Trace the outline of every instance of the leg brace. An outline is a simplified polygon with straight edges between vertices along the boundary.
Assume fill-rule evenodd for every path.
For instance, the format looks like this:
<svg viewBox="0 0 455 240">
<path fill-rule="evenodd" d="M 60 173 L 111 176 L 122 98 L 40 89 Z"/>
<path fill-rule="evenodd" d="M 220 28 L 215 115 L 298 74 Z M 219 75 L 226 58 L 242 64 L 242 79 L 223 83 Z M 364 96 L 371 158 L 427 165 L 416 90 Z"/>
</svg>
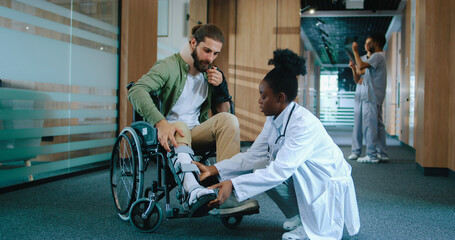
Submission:
<svg viewBox="0 0 455 240">
<path fill-rule="evenodd" d="M 174 153 L 169 157 L 168 156 L 169 161 L 169 165 L 172 173 L 173 173 L 175 181 L 179 187 L 177 191 L 177 197 L 181 204 L 188 204 L 187 202 L 189 198 L 189 193 L 200 186 L 196 185 L 190 189 L 188 189 L 188 192 L 184 190 L 183 184 L 185 173 L 191 172 L 199 183 L 199 176 L 200 172 L 198 168 L 195 164 L 189 163 L 182 163 L 178 161 L 178 153 L 186 153 L 190 155 L 191 159 L 193 159 L 194 152 L 190 147 L 186 146 L 180 146 L 174 149 Z"/>
</svg>

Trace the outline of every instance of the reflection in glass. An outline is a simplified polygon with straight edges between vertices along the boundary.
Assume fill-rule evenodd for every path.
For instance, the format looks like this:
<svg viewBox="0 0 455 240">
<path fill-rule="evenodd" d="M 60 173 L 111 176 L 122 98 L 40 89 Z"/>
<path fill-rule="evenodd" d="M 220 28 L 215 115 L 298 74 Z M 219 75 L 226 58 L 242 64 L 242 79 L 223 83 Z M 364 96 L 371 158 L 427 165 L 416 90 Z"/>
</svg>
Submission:
<svg viewBox="0 0 455 240">
<path fill-rule="evenodd" d="M 34 180 L 105 165 L 107 164 L 117 131 L 118 47 L 118 0 L 60 0 L 34 1 L 0 0 L 0 33 L 2 37 L 0 65 L 0 188 Z"/>
</svg>

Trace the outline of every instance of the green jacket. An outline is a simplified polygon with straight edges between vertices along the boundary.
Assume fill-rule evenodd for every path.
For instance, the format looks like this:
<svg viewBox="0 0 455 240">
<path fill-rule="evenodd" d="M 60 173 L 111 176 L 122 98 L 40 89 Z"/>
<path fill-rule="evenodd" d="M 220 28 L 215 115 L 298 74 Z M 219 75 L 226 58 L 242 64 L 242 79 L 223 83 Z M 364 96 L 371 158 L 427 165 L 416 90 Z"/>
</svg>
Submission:
<svg viewBox="0 0 455 240">
<path fill-rule="evenodd" d="M 139 79 L 135 85 L 131 87 L 128 94 L 128 98 L 137 112 L 144 118 L 144 120 L 152 124 L 153 126 L 168 115 L 183 91 L 189 70 L 189 66 L 182 58 L 179 53 L 177 53 L 164 59 L 157 61 L 147 74 L 145 74 Z M 207 98 L 201 106 L 199 120 L 201 123 L 207 120 L 209 116 L 209 110 L 211 106 L 212 85 L 210 84 Z M 156 92 L 161 101 L 161 111 L 159 111 L 150 96 L 150 92 Z M 206 73 L 203 73 L 205 81 L 207 81 L 207 77 Z"/>
</svg>

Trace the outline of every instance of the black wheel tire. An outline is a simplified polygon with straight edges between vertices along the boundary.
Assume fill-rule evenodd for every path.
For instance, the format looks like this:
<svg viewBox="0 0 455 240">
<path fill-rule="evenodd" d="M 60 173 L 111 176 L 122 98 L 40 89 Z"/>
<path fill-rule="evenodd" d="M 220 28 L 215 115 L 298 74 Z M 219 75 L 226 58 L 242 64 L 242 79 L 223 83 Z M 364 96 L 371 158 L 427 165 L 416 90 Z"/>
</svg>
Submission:
<svg viewBox="0 0 455 240">
<path fill-rule="evenodd" d="M 163 219 L 163 213 L 161 208 L 159 204 L 155 203 L 149 215 L 145 218 L 143 218 L 143 213 L 145 213 L 151 203 L 150 199 L 142 198 L 137 201 L 131 206 L 130 215 L 130 221 L 134 228 L 142 232 L 152 232 L 156 230 L 160 225 Z"/>
<path fill-rule="evenodd" d="M 233 216 L 231 217 L 221 217 L 222 224 L 226 227 L 230 229 L 234 229 L 238 227 L 238 226 L 242 221 L 243 220 L 243 216 Z"/>
</svg>

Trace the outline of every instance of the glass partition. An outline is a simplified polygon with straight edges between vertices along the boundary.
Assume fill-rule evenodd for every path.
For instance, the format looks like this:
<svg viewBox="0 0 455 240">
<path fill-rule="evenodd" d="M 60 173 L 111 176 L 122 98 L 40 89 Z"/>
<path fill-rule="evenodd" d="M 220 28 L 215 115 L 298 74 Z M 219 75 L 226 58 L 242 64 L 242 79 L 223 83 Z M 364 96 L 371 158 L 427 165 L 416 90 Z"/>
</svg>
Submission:
<svg viewBox="0 0 455 240">
<path fill-rule="evenodd" d="M 119 46 L 118 7 L 118 0 L 0 0 L 0 86 L 0 188 L 100 166 L 107 165 L 115 139 L 117 129 L 118 50 Z"/>
</svg>

